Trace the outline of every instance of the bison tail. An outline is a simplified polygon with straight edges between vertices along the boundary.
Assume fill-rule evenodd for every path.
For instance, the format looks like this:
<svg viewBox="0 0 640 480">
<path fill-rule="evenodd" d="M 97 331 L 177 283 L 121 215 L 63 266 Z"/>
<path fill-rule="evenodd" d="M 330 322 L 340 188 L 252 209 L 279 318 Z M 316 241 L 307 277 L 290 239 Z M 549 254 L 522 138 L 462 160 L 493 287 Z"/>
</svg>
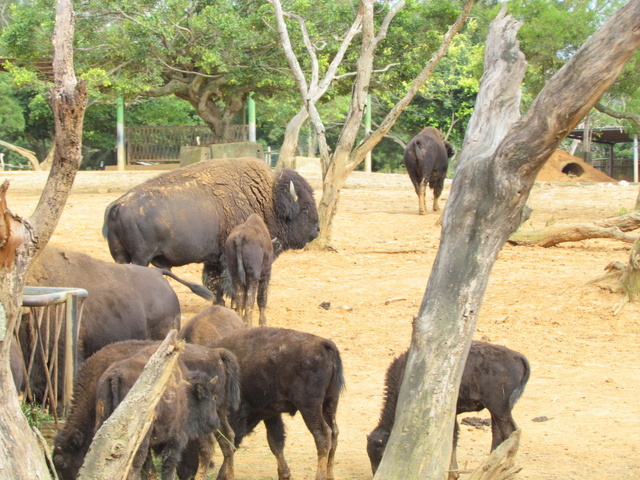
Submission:
<svg viewBox="0 0 640 480">
<path fill-rule="evenodd" d="M 326 348 L 330 353 L 333 358 L 334 362 L 334 371 L 333 373 L 332 384 L 339 395 L 346 387 L 343 366 L 340 354 L 338 349 L 334 343 L 327 341 Z"/>
<path fill-rule="evenodd" d="M 530 376 L 530 365 L 527 359 L 522 354 L 521 359 L 523 367 L 523 371 L 521 380 L 519 384 L 513 391 L 510 396 L 509 401 L 509 405 L 511 409 L 512 409 L 523 393 Z"/>
<path fill-rule="evenodd" d="M 237 238 L 236 251 L 237 272 L 241 283 L 246 288 L 247 284 L 246 277 L 246 273 L 243 262 L 242 250 L 242 246 L 240 244 L 240 240 Z"/>
<path fill-rule="evenodd" d="M 226 396 L 230 407 L 234 410 L 239 410 L 241 398 L 240 385 L 240 371 L 238 362 L 236 356 L 228 350 L 224 349 L 221 358 L 224 365 L 227 382 L 226 381 L 225 390 Z"/>
<path fill-rule="evenodd" d="M 114 210 L 116 206 L 116 202 L 111 202 L 107 207 L 105 211 L 103 224 L 102 231 L 103 238 L 108 239 L 109 227 L 109 222 L 111 221 L 111 217 L 115 214 Z"/>
<path fill-rule="evenodd" d="M 189 288 L 192 292 L 201 297 L 207 300 L 213 300 L 213 293 L 205 287 L 201 285 L 189 282 L 179 277 L 169 270 L 165 269 L 159 269 L 162 274 L 171 278 L 175 280 Z"/>
</svg>

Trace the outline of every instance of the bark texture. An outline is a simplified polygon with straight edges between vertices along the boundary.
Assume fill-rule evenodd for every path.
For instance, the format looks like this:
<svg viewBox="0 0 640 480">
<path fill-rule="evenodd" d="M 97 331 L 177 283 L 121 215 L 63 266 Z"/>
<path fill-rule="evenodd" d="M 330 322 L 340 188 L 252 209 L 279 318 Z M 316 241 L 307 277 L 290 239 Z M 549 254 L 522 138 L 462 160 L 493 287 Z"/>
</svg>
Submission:
<svg viewBox="0 0 640 480">
<path fill-rule="evenodd" d="M 576 224 L 555 224 L 539 230 L 519 230 L 509 237 L 509 243 L 516 245 L 535 245 L 543 247 L 550 247 L 565 242 L 579 241 L 587 239 L 600 238 L 608 238 L 617 239 L 629 243 L 634 243 L 638 236 L 625 233 L 640 228 L 640 211 L 635 211 L 628 214 L 604 219 L 590 223 Z"/>
<path fill-rule="evenodd" d="M 525 62 L 515 36 L 520 25 L 502 11 L 491 26 L 486 44 L 485 67 L 474 114 L 470 121 L 443 219 L 441 242 L 418 316 L 415 320 L 409 357 L 396 413 L 396 422 L 384 457 L 375 477 L 387 479 L 425 478 L 436 480 L 445 479 L 450 452 L 457 391 L 491 269 L 501 248 L 519 224 L 522 209 L 539 170 L 558 145 L 613 83 L 640 43 L 640 0 L 633 0 L 618 12 L 578 50 L 569 62 L 550 80 L 524 116 L 518 119 L 520 85 L 525 69 Z"/>
<path fill-rule="evenodd" d="M 27 269 L 35 256 L 49 240 L 58 222 L 81 160 L 80 147 L 82 132 L 82 121 L 86 104 L 86 90 L 84 85 L 76 81 L 73 69 L 73 55 L 74 13 L 70 0 L 58 0 L 53 41 L 53 52 L 54 88 L 52 92 L 56 134 L 56 157 L 44 192 L 32 217 L 25 219 L 11 213 L 5 199 L 8 183 L 3 186 L 1 195 L 3 207 L 0 248 L 0 354 L 0 446 L 0 478 L 33 479 L 50 479 L 51 475 L 40 443 L 29 427 L 20 407 L 9 365 L 9 348 L 12 335 L 21 317 L 22 292 L 24 287 Z"/>
<path fill-rule="evenodd" d="M 140 445 L 150 428 L 155 416 L 155 408 L 162 396 L 183 349 L 184 342 L 176 343 L 177 330 L 172 330 L 150 359 L 136 382 L 123 401 L 104 424 L 99 429 L 94 438 L 78 475 L 78 480 L 99 480 L 104 479 L 125 480 Z"/>
</svg>

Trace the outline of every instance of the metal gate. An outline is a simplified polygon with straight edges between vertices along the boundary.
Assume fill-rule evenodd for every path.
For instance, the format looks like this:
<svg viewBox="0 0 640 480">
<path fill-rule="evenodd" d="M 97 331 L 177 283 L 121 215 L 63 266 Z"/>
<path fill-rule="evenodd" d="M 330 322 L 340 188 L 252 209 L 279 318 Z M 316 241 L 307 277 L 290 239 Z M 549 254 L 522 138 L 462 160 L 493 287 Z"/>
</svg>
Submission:
<svg viewBox="0 0 640 480">
<path fill-rule="evenodd" d="M 16 344 L 20 350 L 25 383 L 25 393 L 27 401 L 41 400 L 42 409 L 49 411 L 57 421 L 59 412 L 66 417 L 72 400 L 73 382 L 78 364 L 77 356 L 78 336 L 81 322 L 82 304 L 88 294 L 86 290 L 75 288 L 41 287 L 27 287 L 23 291 L 23 306 L 25 310 L 22 319 L 23 324 L 16 331 Z M 37 373 L 44 376 L 45 387 L 41 398 L 35 399 L 30 379 Z"/>
</svg>

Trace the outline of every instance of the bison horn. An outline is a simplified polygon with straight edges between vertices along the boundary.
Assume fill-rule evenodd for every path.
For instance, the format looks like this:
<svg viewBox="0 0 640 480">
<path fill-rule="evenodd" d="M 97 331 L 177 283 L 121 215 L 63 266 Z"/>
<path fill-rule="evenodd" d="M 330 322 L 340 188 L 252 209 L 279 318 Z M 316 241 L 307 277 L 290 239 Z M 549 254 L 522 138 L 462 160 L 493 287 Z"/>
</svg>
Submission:
<svg viewBox="0 0 640 480">
<path fill-rule="evenodd" d="M 291 197 L 294 202 L 297 202 L 298 198 L 295 188 L 294 184 L 291 180 L 290 183 L 290 191 Z"/>
<path fill-rule="evenodd" d="M 216 377 L 212 378 L 210 383 L 213 385 L 216 385 L 218 380 L 218 376 L 214 376 Z"/>
</svg>

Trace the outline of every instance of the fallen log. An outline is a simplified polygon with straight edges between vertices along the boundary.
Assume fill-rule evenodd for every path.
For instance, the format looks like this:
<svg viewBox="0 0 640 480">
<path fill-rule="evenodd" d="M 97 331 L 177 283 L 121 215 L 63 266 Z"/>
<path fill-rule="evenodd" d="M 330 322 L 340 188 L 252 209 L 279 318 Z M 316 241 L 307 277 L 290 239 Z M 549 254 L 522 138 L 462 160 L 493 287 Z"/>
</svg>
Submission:
<svg viewBox="0 0 640 480">
<path fill-rule="evenodd" d="M 509 237 L 508 243 L 515 245 L 532 245 L 544 247 L 550 247 L 565 242 L 572 242 L 597 238 L 612 238 L 628 243 L 634 243 L 639 236 L 626 233 L 640 228 L 640 211 L 634 211 L 624 215 L 608 218 L 588 223 L 566 224 L 555 224 L 538 230 L 518 230 Z"/>
</svg>

